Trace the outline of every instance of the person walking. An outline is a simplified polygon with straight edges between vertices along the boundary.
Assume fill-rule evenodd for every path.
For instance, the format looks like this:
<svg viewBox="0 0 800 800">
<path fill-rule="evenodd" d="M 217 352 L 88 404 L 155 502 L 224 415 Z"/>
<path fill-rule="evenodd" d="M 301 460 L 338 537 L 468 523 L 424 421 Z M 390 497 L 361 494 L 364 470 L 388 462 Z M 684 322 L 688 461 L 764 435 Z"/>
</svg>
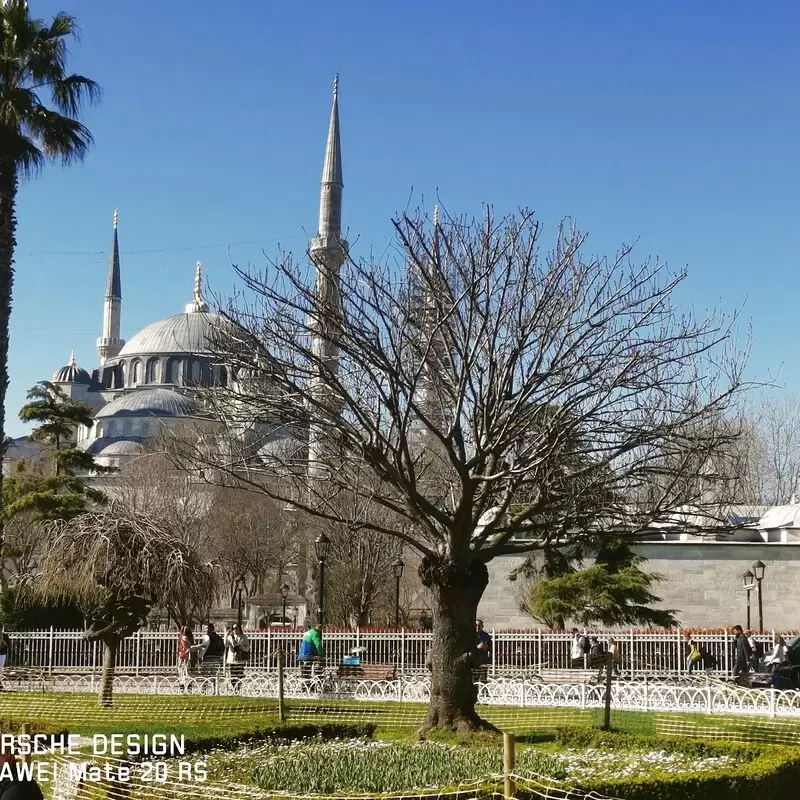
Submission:
<svg viewBox="0 0 800 800">
<path fill-rule="evenodd" d="M 198 653 L 203 644 L 195 644 L 193 633 L 190 627 L 184 625 L 180 630 L 178 638 L 178 681 L 181 687 L 181 693 L 190 690 L 190 682 L 198 662 Z"/>
<path fill-rule="evenodd" d="M 686 661 L 686 671 L 690 674 L 694 671 L 700 669 L 702 666 L 702 654 L 699 647 L 695 641 L 691 632 L 687 632 L 684 637 L 688 650 Z"/>
<path fill-rule="evenodd" d="M 231 631 L 227 633 L 225 640 L 225 661 L 230 673 L 233 692 L 239 693 L 244 674 L 245 667 L 250 658 L 250 642 L 239 624 L 235 624 Z"/>
<path fill-rule="evenodd" d="M 732 629 L 735 636 L 734 647 L 734 653 L 733 678 L 737 683 L 741 683 L 750 670 L 750 663 L 752 655 L 752 650 L 748 638 L 745 634 L 741 625 L 737 625 Z"/>
</svg>

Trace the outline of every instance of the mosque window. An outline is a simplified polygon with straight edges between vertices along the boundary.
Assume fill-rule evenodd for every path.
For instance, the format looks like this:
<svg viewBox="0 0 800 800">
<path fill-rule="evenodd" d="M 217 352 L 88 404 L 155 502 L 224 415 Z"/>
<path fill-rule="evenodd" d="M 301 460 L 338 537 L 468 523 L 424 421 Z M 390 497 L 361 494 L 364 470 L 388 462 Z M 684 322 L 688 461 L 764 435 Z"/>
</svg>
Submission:
<svg viewBox="0 0 800 800">
<path fill-rule="evenodd" d="M 194 384 L 199 384 L 202 379 L 202 368 L 201 363 L 199 359 L 193 359 L 191 362 L 190 373 L 189 377 L 191 382 Z"/>
<path fill-rule="evenodd" d="M 132 362 L 132 385 L 137 386 L 141 381 L 141 362 L 138 358 Z"/>
<path fill-rule="evenodd" d="M 158 383 L 158 358 L 152 357 L 147 360 L 146 366 L 145 383 Z"/>
<path fill-rule="evenodd" d="M 183 385 L 184 379 L 184 360 L 176 357 L 171 357 L 167 360 L 165 379 L 165 383 L 180 385 Z"/>
<path fill-rule="evenodd" d="M 214 375 L 214 385 L 220 386 L 224 387 L 227 386 L 227 371 L 226 367 L 219 365 L 213 367 Z"/>
</svg>

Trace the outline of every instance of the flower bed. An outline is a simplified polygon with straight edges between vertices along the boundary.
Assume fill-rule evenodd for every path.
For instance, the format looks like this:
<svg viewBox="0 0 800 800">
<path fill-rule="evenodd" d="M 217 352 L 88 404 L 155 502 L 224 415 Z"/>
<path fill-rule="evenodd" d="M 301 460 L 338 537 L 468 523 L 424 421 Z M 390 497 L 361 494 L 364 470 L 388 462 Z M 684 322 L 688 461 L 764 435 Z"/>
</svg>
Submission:
<svg viewBox="0 0 800 800">
<path fill-rule="evenodd" d="M 375 793 L 431 789 L 492 779 L 501 773 L 502 755 L 499 747 L 465 747 L 438 743 L 400 744 L 364 739 L 274 741 L 225 752 L 213 751 L 207 757 L 212 779 L 254 784 L 263 789 L 292 793 L 333 794 L 357 791 Z M 594 747 L 585 748 L 567 747 L 551 750 L 529 747 L 519 748 L 516 763 L 516 773 L 581 785 L 599 781 L 707 773 L 742 766 L 751 755 L 748 751 L 732 750 L 724 753 L 671 751 L 654 746 L 652 739 L 631 749 Z"/>
</svg>

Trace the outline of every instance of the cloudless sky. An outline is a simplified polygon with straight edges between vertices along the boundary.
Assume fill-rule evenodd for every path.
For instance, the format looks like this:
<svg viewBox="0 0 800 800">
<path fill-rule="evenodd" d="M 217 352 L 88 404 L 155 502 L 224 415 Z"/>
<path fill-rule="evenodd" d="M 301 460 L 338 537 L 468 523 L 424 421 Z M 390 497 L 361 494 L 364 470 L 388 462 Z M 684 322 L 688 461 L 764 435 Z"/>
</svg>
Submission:
<svg viewBox="0 0 800 800">
<path fill-rule="evenodd" d="M 390 239 L 390 218 L 406 206 L 431 208 L 437 193 L 451 212 L 476 211 L 487 201 L 502 212 L 531 206 L 546 224 L 545 242 L 560 218 L 571 215 L 590 236 L 590 250 L 612 253 L 620 243 L 638 240 L 638 258 L 658 255 L 674 269 L 690 269 L 679 299 L 698 308 L 742 309 L 753 330 L 750 378 L 775 377 L 793 391 L 800 390 L 796 329 L 800 98 L 800 6 L 796 2 L 523 0 L 491 3 L 472 0 L 299 2 L 182 0 L 29 0 L 33 16 L 49 18 L 62 8 L 80 19 L 83 38 L 73 46 L 69 68 L 98 80 L 104 91 L 103 103 L 84 116 L 97 142 L 84 163 L 66 170 L 53 164 L 21 190 L 11 347 L 8 434 L 24 432 L 16 416 L 27 388 L 67 362 L 71 347 L 85 368 L 95 368 L 113 209 L 118 206 L 123 288 L 122 333 L 126 339 L 150 322 L 182 311 L 191 298 L 194 263 L 201 259 L 214 291 L 227 295 L 234 285 L 231 263 L 260 264 L 280 246 L 301 254 L 316 228 L 320 178 L 334 72 L 339 72 L 345 194 L 344 221 L 356 255 L 383 254 Z"/>
</svg>

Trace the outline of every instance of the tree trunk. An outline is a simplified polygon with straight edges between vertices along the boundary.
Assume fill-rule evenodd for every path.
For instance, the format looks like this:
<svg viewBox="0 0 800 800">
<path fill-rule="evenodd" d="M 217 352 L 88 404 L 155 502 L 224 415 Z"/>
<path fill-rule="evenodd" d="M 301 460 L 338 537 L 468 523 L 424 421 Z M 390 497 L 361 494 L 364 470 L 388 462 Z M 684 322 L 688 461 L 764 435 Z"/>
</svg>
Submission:
<svg viewBox="0 0 800 800">
<path fill-rule="evenodd" d="M 8 367 L 9 333 L 13 282 L 13 262 L 16 243 L 16 200 L 18 184 L 16 164 L 11 158 L 1 158 L 0 163 L 0 461 L 4 458 L 6 450 L 5 407 L 7 390 L 9 382 Z M 2 548 L 4 537 L 2 517 L 0 515 L 0 548 Z M 2 470 L 0 470 L 0 508 L 2 505 Z"/>
<path fill-rule="evenodd" d="M 119 639 L 115 637 L 109 636 L 103 640 L 103 664 L 99 692 L 99 703 L 100 707 L 107 708 L 113 706 L 113 687 L 117 655 L 119 643 Z"/>
<path fill-rule="evenodd" d="M 467 733 L 482 729 L 496 730 L 492 725 L 479 717 L 475 710 L 477 691 L 472 675 L 476 645 L 475 623 L 478 603 L 488 583 L 488 570 L 482 561 L 474 560 L 465 565 L 446 560 L 424 558 L 419 573 L 424 585 L 431 589 L 433 596 L 433 641 L 427 664 L 431 672 L 431 697 L 427 720 L 419 733 L 423 735 L 431 730 L 445 730 Z"/>
</svg>

